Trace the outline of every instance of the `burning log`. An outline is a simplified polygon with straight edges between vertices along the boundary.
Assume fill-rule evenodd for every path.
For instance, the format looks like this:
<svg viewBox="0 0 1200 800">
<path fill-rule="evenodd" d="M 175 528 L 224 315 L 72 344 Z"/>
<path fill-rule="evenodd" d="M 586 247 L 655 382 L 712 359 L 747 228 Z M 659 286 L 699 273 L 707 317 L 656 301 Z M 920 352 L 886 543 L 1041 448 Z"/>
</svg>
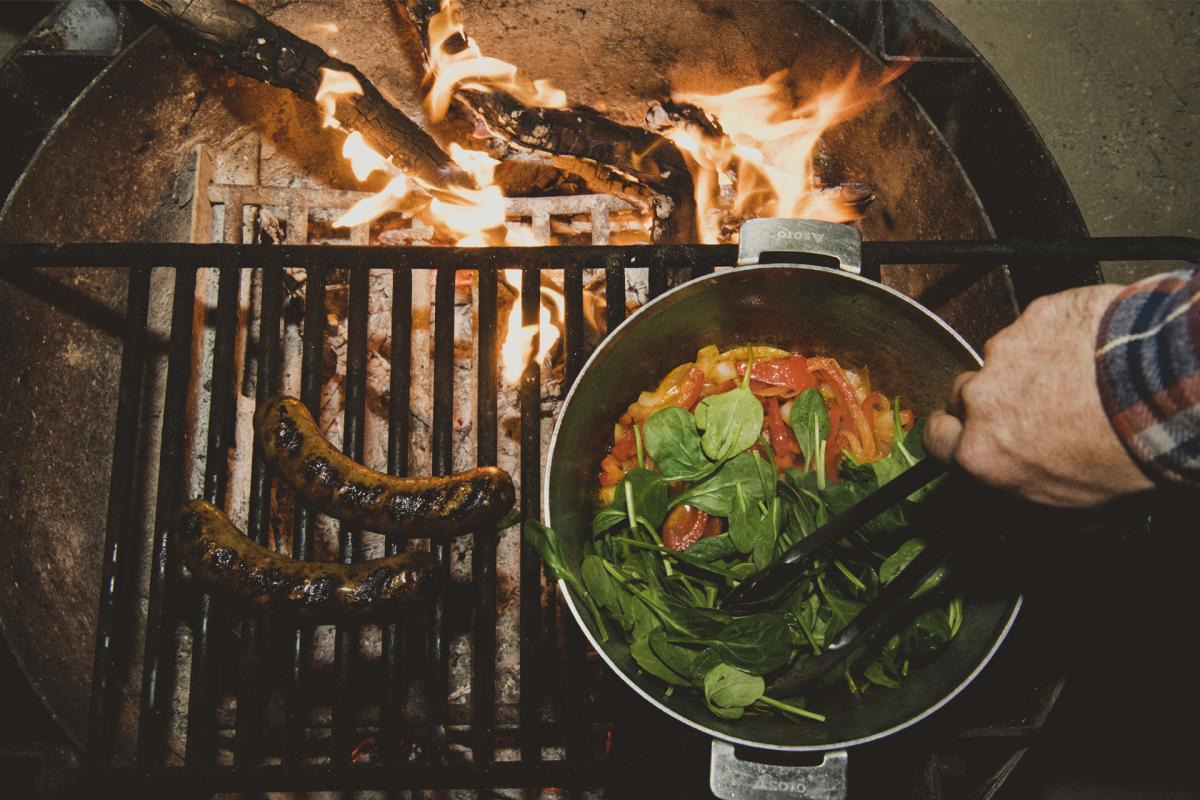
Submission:
<svg viewBox="0 0 1200 800">
<path fill-rule="evenodd" d="M 671 140 L 644 128 L 621 124 L 586 106 L 556 108 L 525 104 L 511 93 L 492 86 L 484 90 L 470 83 L 455 90 L 453 97 L 457 105 L 499 141 L 501 150 L 512 149 L 546 156 L 555 167 L 580 177 L 591 191 L 619 196 L 652 215 L 655 240 L 684 241 L 693 239 L 693 182 L 684 156 Z M 433 73 L 438 54 L 431 52 L 431 23 L 437 15 L 452 11 L 442 0 L 405 0 L 405 6 L 420 35 L 427 67 Z M 449 53 L 459 52 L 471 46 L 463 33 L 455 32 L 438 45 Z"/>
<path fill-rule="evenodd" d="M 419 125 L 386 100 L 378 90 L 355 66 L 330 56 L 322 48 L 269 21 L 260 14 L 235 0 L 140 0 L 189 39 L 217 56 L 239 74 L 289 90 L 302 98 L 316 103 L 324 69 L 353 74 L 362 92 L 338 94 L 330 113 L 343 127 L 360 133 L 371 147 L 385 157 L 390 156 L 399 168 L 433 185 L 471 186 L 474 182 Z"/>
</svg>

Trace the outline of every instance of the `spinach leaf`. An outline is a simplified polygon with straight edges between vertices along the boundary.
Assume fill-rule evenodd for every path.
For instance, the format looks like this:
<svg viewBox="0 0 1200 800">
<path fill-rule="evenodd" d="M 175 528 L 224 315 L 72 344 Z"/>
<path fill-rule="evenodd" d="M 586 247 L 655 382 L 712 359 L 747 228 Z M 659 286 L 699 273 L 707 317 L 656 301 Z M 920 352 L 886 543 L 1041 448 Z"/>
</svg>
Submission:
<svg viewBox="0 0 1200 800">
<path fill-rule="evenodd" d="M 690 675 L 690 662 L 686 671 L 678 672 L 660 658 L 656 651 L 651 645 L 649 640 L 661 631 L 653 631 L 634 641 L 630 647 L 630 653 L 641 669 L 665 681 L 669 684 L 679 686 L 689 686 L 693 685 Z"/>
<path fill-rule="evenodd" d="M 674 672 L 688 679 L 690 685 L 700 684 L 700 679 L 696 678 L 694 674 L 695 665 L 700 654 L 695 651 L 670 643 L 662 630 L 651 632 L 647 639 L 648 645 L 661 662 Z"/>
<path fill-rule="evenodd" d="M 527 520 L 523 530 L 524 537 L 538 552 L 555 581 L 562 581 L 575 590 L 593 618 L 602 642 L 607 641 L 608 633 L 599 609 L 582 580 L 570 570 L 559 538 L 553 530 L 535 520 Z"/>
<path fill-rule="evenodd" d="M 745 708 L 753 704 L 761 698 L 765 689 L 765 683 L 762 677 L 745 673 L 725 664 L 718 664 L 705 675 L 703 684 L 706 703 L 711 711 L 718 716 L 728 719 L 738 719 L 743 715 Z"/>
<path fill-rule="evenodd" d="M 832 638 L 846 628 L 862 610 L 865 604 L 857 601 L 842 598 L 826 588 L 822 580 L 818 580 L 818 584 L 821 590 L 821 594 L 830 613 L 828 628 L 826 632 L 827 637 Z"/>
<path fill-rule="evenodd" d="M 872 683 L 877 685 L 895 689 L 900 687 L 900 682 L 886 673 L 883 663 L 876 661 L 870 664 L 864 672 L 864 676 Z"/>
<path fill-rule="evenodd" d="M 914 538 L 905 542 L 890 556 L 882 564 L 879 571 L 880 582 L 885 586 L 891 583 L 924 549 L 926 544 L 923 538 Z"/>
<path fill-rule="evenodd" d="M 919 615 L 901 635 L 902 643 L 908 653 L 918 656 L 932 654 L 953 637 L 946 609 L 934 608 Z"/>
<path fill-rule="evenodd" d="M 828 438 L 831 426 L 828 410 L 823 397 L 817 389 L 811 388 L 798 395 L 793 401 L 789 421 L 801 449 L 805 466 L 818 457 L 819 444 Z M 816 464 L 817 469 L 822 465 Z"/>
<path fill-rule="evenodd" d="M 743 452 L 757 441 L 763 423 L 764 415 L 762 405 L 743 382 L 741 386 L 725 393 L 704 398 L 696 407 L 695 419 L 703 433 L 701 440 L 703 452 L 713 461 L 723 461 Z"/>
<path fill-rule="evenodd" d="M 738 550 L 729 533 L 724 533 L 716 536 L 701 538 L 684 551 L 691 560 L 703 562 L 711 562 L 719 559 L 723 559 L 735 554 Z"/>
<path fill-rule="evenodd" d="M 666 480 L 696 480 L 712 472 L 717 467 L 704 454 L 695 417 L 684 409 L 672 406 L 658 411 L 647 420 L 644 427 L 644 438 L 646 450 Z"/>
<path fill-rule="evenodd" d="M 706 644 L 725 663 L 755 674 L 764 675 L 771 672 L 787 663 L 791 654 L 790 638 L 787 623 L 782 613 L 766 612 L 733 619 L 709 638 L 692 638 L 681 643 Z"/>
<path fill-rule="evenodd" d="M 647 520 L 654 527 L 661 525 L 666 516 L 668 502 L 667 483 L 661 475 L 642 468 L 635 467 L 625 474 L 617 486 L 613 500 L 596 514 L 592 523 L 593 534 L 597 535 L 620 523 L 628 521 L 628 503 L 626 485 L 631 487 L 636 513 Z"/>
<path fill-rule="evenodd" d="M 763 485 L 775 486 L 775 477 L 769 464 L 750 453 L 742 452 L 728 461 L 710 477 L 688 488 L 671 501 L 671 506 L 686 503 L 713 515 L 728 518 L 733 508 L 737 486 L 741 486 L 748 503 L 754 504 L 769 499 L 763 496 Z"/>
<path fill-rule="evenodd" d="M 616 594 L 623 589 L 614 581 L 604 566 L 604 559 L 595 555 L 589 555 L 584 558 L 581 568 L 582 579 L 593 600 L 600 606 L 607 609 L 619 606 Z"/>
</svg>

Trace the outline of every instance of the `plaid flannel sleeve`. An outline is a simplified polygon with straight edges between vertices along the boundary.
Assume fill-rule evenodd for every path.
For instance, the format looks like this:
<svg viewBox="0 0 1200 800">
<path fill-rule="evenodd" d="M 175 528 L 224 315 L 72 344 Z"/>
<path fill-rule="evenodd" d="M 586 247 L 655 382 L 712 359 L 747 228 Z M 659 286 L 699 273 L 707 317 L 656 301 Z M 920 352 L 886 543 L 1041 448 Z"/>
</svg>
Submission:
<svg viewBox="0 0 1200 800">
<path fill-rule="evenodd" d="M 1200 270 L 1193 268 L 1155 276 L 1128 287 L 1113 303 L 1103 316 L 1097 337 L 1096 372 L 1102 403 L 1119 437 L 1150 473 L 1168 479 L 1200 484 Z"/>
</svg>

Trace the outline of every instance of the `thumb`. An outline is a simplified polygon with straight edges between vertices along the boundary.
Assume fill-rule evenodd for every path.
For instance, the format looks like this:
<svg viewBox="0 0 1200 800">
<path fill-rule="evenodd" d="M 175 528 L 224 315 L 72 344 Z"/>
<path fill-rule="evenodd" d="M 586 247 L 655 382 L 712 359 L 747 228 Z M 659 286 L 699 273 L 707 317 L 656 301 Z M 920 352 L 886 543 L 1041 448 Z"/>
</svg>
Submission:
<svg viewBox="0 0 1200 800">
<path fill-rule="evenodd" d="M 960 419 L 944 411 L 935 411 L 928 418 L 923 433 L 923 442 L 928 453 L 943 462 L 950 463 L 953 459 L 953 455 L 963 431 L 963 424 Z"/>
</svg>

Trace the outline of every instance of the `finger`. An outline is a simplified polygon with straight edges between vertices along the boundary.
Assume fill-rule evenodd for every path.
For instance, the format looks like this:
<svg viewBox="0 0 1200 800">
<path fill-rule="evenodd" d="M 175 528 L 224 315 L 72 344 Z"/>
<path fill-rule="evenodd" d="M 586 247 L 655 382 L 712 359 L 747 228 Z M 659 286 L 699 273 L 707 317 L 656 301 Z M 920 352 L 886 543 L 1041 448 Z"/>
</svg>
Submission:
<svg viewBox="0 0 1200 800">
<path fill-rule="evenodd" d="M 962 398 L 963 389 L 968 382 L 980 373 L 977 371 L 968 371 L 959 374 L 954 380 L 948 398 L 946 411 L 950 414 L 961 419 L 965 416 L 965 409 Z"/>
<path fill-rule="evenodd" d="M 951 414 L 941 411 L 935 411 L 928 418 L 923 433 L 923 441 L 927 452 L 942 462 L 949 463 L 953 461 L 953 456 L 963 432 L 963 424 L 961 420 Z"/>
</svg>

